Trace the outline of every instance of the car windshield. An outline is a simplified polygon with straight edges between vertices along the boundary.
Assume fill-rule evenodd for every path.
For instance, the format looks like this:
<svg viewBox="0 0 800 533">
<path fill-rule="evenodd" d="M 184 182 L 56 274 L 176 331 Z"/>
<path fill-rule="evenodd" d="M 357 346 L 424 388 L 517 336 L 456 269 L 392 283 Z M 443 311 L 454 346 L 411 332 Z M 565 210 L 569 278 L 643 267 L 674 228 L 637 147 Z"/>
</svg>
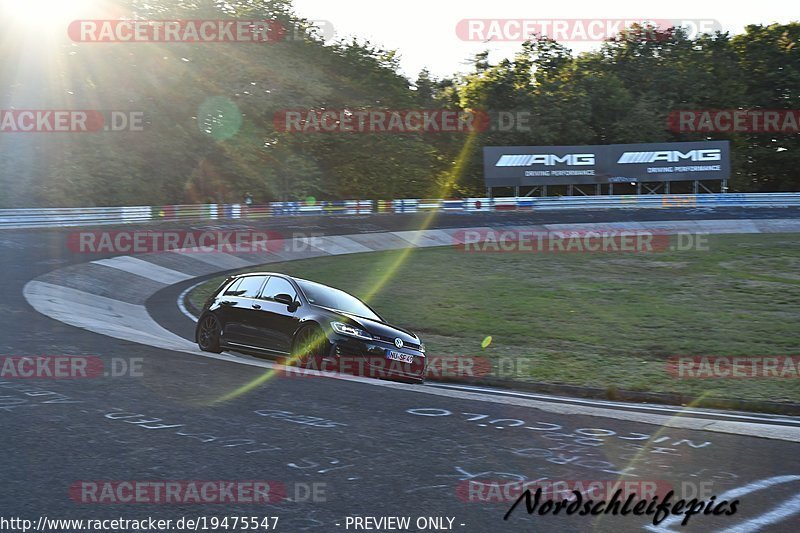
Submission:
<svg viewBox="0 0 800 533">
<path fill-rule="evenodd" d="M 309 303 L 342 311 L 374 320 L 382 321 L 382 319 L 377 315 L 365 304 L 353 296 L 343 291 L 305 280 L 296 280 L 303 291 Z"/>
</svg>

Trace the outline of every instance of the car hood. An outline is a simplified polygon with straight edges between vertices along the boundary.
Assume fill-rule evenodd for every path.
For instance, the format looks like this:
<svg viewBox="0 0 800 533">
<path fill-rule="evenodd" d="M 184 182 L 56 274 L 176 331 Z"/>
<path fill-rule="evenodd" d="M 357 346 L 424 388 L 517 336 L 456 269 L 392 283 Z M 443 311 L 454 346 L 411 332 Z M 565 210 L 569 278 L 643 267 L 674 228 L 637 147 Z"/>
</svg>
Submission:
<svg viewBox="0 0 800 533">
<path fill-rule="evenodd" d="M 407 330 L 379 321 L 366 318 L 339 310 L 329 308 L 325 308 L 339 315 L 348 319 L 348 321 L 360 327 L 373 335 L 380 337 L 385 340 L 392 341 L 396 338 L 402 339 L 405 343 L 409 343 L 418 345 L 420 341 L 419 337 Z"/>
</svg>

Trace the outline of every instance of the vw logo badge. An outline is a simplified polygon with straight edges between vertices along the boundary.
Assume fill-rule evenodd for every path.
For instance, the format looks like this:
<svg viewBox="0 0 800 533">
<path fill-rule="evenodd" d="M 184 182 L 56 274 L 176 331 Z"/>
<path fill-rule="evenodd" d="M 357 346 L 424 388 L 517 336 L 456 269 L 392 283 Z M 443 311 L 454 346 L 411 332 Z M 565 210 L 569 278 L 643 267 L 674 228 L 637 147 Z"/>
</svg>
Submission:
<svg viewBox="0 0 800 533">
<path fill-rule="evenodd" d="M 402 339 L 398 338 L 396 338 L 394 342 L 396 346 L 398 349 L 402 348 L 404 344 Z"/>
</svg>

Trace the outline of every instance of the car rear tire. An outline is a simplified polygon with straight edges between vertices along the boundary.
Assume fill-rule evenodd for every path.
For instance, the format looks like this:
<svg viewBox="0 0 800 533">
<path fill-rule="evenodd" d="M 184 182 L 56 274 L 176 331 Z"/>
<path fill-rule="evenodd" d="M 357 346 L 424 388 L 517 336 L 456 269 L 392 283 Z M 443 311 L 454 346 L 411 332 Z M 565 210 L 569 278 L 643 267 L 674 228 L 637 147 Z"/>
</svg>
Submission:
<svg viewBox="0 0 800 533">
<path fill-rule="evenodd" d="M 197 341 L 199 347 L 202 351 L 214 353 L 221 353 L 220 338 L 221 326 L 215 316 L 211 314 L 206 314 L 201 320 L 198 326 Z"/>
</svg>

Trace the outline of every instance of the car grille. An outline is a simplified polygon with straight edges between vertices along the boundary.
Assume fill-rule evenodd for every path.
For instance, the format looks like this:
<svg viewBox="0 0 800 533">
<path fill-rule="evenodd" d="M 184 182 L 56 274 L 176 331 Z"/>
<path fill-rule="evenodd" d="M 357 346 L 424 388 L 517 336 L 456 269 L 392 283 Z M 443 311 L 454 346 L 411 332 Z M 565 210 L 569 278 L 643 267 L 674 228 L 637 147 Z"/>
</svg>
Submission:
<svg viewBox="0 0 800 533">
<path fill-rule="evenodd" d="M 375 335 L 373 335 L 374 339 L 383 342 L 391 344 L 395 347 L 394 342 L 396 337 L 386 337 Z M 421 345 L 413 343 L 404 341 L 404 348 L 414 349 L 418 351 Z"/>
</svg>

